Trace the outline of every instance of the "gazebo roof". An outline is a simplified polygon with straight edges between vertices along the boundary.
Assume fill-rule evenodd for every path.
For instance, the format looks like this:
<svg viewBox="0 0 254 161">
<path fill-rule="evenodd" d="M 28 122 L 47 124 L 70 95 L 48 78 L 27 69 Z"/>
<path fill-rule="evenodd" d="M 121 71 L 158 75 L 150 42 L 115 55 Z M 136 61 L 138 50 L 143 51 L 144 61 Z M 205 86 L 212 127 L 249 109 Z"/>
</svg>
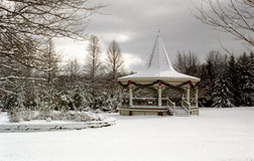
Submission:
<svg viewBox="0 0 254 161">
<path fill-rule="evenodd" d="M 200 80 L 199 78 L 180 73 L 175 70 L 172 66 L 166 50 L 162 40 L 160 36 L 160 33 L 158 33 L 151 55 L 148 61 L 145 69 L 138 73 L 122 77 L 121 76 L 118 80 L 121 82 L 133 81 L 138 82 L 149 82 L 153 81 L 160 80 L 173 83 L 185 82 L 186 81 L 191 81 L 195 83 L 199 82 Z"/>
</svg>

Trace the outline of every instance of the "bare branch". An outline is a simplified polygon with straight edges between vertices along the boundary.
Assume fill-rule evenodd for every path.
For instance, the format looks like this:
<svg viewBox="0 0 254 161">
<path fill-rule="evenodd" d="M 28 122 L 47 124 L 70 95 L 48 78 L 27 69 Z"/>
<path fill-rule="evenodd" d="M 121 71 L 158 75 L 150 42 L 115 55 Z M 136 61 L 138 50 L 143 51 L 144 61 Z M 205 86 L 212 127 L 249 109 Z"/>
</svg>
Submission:
<svg viewBox="0 0 254 161">
<path fill-rule="evenodd" d="M 194 8 L 195 8 L 195 12 L 192 11 L 192 14 L 198 19 L 204 23 L 214 27 L 219 30 L 230 33 L 240 40 L 242 40 L 246 43 L 253 48 L 254 44 L 254 14 L 253 10 L 254 8 L 254 4 L 253 0 L 246 0 L 242 1 L 238 0 L 229 0 L 228 3 L 223 3 L 218 0 L 207 0 L 206 3 L 206 7 L 208 8 L 204 9 L 203 3 L 199 8 L 197 5 L 193 4 Z"/>
</svg>

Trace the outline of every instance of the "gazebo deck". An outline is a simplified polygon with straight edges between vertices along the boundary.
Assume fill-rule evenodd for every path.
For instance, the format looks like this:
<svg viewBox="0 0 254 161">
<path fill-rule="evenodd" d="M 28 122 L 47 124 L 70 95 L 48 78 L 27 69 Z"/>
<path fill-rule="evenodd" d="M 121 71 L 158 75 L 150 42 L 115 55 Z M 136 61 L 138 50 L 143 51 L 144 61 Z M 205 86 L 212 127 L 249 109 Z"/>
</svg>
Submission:
<svg viewBox="0 0 254 161">
<path fill-rule="evenodd" d="M 158 115 L 160 116 L 173 115 L 173 111 L 171 111 L 171 109 L 165 106 L 164 108 L 164 106 L 160 107 L 156 106 L 134 106 L 132 107 L 122 107 L 119 109 L 120 115 L 132 116 L 135 115 Z"/>
</svg>

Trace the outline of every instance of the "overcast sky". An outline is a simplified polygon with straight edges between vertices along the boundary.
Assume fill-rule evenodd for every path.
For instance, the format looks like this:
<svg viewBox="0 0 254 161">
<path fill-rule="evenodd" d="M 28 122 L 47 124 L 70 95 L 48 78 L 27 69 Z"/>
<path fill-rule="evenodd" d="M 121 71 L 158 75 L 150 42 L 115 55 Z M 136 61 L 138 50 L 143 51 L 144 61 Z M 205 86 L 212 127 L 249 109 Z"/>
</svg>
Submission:
<svg viewBox="0 0 254 161">
<path fill-rule="evenodd" d="M 171 62 L 173 63 L 178 52 L 184 52 L 188 53 L 190 51 L 198 55 L 201 61 L 203 62 L 210 50 L 216 50 L 224 53 L 220 43 L 231 51 L 241 54 L 245 49 L 242 44 L 231 35 L 216 30 L 202 23 L 191 15 L 190 9 L 193 8 L 191 0 L 104 0 L 103 3 L 111 4 L 100 11 L 106 14 L 102 15 L 94 15 L 86 29 L 86 34 L 93 34 L 99 37 L 103 54 L 105 55 L 106 50 L 113 39 L 114 39 L 118 42 L 124 57 L 127 70 L 132 71 L 138 71 L 142 69 L 146 63 L 146 61 L 151 53 L 158 30 L 160 30 L 162 39 L 164 43 Z M 61 39 L 56 42 L 56 49 L 64 54 L 65 60 L 69 59 L 71 57 L 77 57 L 81 63 L 85 59 L 87 42 L 75 42 L 68 39 Z M 202 0 L 193 0 L 197 6 L 201 4 Z"/>
</svg>

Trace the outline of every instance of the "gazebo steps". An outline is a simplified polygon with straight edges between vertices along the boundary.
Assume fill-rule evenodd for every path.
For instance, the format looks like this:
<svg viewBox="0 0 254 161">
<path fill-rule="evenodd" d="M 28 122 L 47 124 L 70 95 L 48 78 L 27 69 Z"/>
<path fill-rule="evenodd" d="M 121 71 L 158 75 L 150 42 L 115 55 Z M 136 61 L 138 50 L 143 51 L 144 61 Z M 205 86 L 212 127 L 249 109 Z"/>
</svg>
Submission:
<svg viewBox="0 0 254 161">
<path fill-rule="evenodd" d="M 180 106 L 176 106 L 175 109 L 175 116 L 184 116 L 195 115 L 199 115 L 199 108 L 195 107 L 190 107 L 189 111 L 189 115 L 188 112 L 184 109 L 182 109 L 184 108 Z"/>
<path fill-rule="evenodd" d="M 188 112 L 186 111 L 181 107 L 176 107 L 175 110 L 175 116 L 188 116 Z"/>
</svg>

